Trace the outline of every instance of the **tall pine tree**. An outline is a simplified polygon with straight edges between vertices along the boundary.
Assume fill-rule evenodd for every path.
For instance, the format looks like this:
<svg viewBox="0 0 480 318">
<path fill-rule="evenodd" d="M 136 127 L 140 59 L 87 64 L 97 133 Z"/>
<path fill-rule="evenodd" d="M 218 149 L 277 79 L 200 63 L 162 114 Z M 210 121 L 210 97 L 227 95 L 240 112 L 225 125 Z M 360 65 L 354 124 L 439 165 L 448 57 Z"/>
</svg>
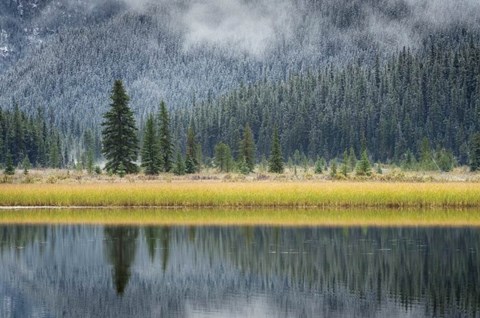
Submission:
<svg viewBox="0 0 480 318">
<path fill-rule="evenodd" d="M 133 113 L 128 105 L 129 99 L 121 80 L 116 80 L 113 87 L 111 98 L 112 101 L 110 110 L 104 114 L 104 118 L 102 134 L 103 140 L 103 147 L 102 151 L 107 161 L 105 169 L 113 173 L 118 173 L 121 167 L 126 173 L 134 173 L 138 172 L 138 167 L 135 162 L 138 155 L 138 139 L 136 134 L 137 130 Z"/>
<path fill-rule="evenodd" d="M 146 125 L 144 134 L 143 145 L 141 154 L 142 158 L 141 166 L 145 169 L 145 175 L 158 175 L 161 169 L 159 157 L 160 158 L 159 144 L 157 141 L 157 135 L 155 127 L 154 119 L 152 115 L 147 118 Z"/>
<path fill-rule="evenodd" d="M 480 170 L 480 133 L 475 133 L 472 138 L 470 148 L 470 167 L 471 171 L 475 171 Z"/>
<path fill-rule="evenodd" d="M 171 172 L 173 165 L 173 146 L 171 134 L 170 129 L 170 120 L 166 105 L 164 101 L 160 102 L 159 125 L 159 136 L 161 167 L 164 172 Z"/>
<path fill-rule="evenodd" d="M 249 172 L 253 172 L 255 165 L 255 142 L 253 137 L 253 133 L 249 125 L 247 123 L 244 129 L 243 138 L 240 143 L 239 162 L 244 162 L 248 171 Z"/>
<path fill-rule="evenodd" d="M 281 147 L 278 132 L 278 130 L 275 126 L 274 130 L 272 142 L 272 148 L 269 163 L 269 171 L 275 173 L 283 173 L 284 169 L 282 152 L 281 151 Z"/>
<path fill-rule="evenodd" d="M 187 134 L 186 154 L 185 167 L 185 172 L 189 174 L 194 173 L 198 171 L 199 165 L 197 159 L 197 145 L 195 139 L 195 134 L 193 124 L 189 127 Z"/>
</svg>

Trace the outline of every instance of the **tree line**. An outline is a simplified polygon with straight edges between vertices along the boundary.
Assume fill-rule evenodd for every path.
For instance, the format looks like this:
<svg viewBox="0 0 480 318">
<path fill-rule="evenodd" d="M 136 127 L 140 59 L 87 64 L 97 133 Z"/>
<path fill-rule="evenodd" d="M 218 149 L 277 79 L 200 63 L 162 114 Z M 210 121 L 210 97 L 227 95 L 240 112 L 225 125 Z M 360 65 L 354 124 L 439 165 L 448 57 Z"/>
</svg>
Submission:
<svg viewBox="0 0 480 318">
<path fill-rule="evenodd" d="M 405 166 L 417 166 L 428 169 L 437 169 L 443 161 L 445 170 L 454 163 L 466 164 L 470 161 L 472 136 L 480 129 L 480 47 L 472 41 L 456 49 L 445 49 L 439 44 L 432 43 L 430 49 L 423 54 L 414 54 L 407 49 L 402 50 L 383 64 L 378 60 L 370 67 L 360 63 L 353 63 L 346 67 L 328 66 L 315 73 L 293 76 L 284 82 L 270 83 L 266 81 L 250 85 L 245 85 L 215 100 L 198 102 L 192 107 L 175 112 L 172 123 L 176 135 L 182 135 L 193 123 L 196 128 L 198 141 L 202 144 L 204 156 L 214 158 L 216 144 L 221 142 L 229 146 L 234 157 L 238 156 L 239 145 L 245 125 L 250 126 L 257 150 L 256 160 L 260 161 L 263 155 L 270 153 L 273 130 L 278 128 L 280 142 L 286 158 L 293 158 L 296 151 L 310 160 L 323 156 L 327 161 L 342 157 L 343 151 L 352 149 L 357 156 L 362 153 L 362 141 L 369 152 L 370 159 L 376 162 L 394 163 Z"/>
<path fill-rule="evenodd" d="M 133 113 L 128 104 L 130 99 L 126 92 L 122 80 L 116 80 L 112 90 L 110 110 L 104 114 L 104 121 L 102 125 L 103 146 L 102 151 L 107 161 L 105 169 L 110 172 L 122 176 L 129 173 L 137 173 L 141 167 L 147 175 L 157 175 L 161 172 L 172 172 L 178 175 L 199 172 L 202 164 L 213 164 L 219 171 L 228 172 L 235 170 L 246 174 L 254 171 L 257 160 L 257 151 L 255 138 L 248 121 L 243 128 L 240 139 L 237 143 L 236 156 L 230 146 L 221 140 L 214 146 L 213 160 L 203 160 L 202 144 L 197 141 L 195 121 L 191 119 L 186 135 L 185 157 L 181 153 L 180 148 L 175 143 L 171 131 L 171 120 L 165 103 L 161 101 L 158 114 L 149 114 L 142 136 L 143 141 L 141 149 L 139 145 L 138 130 Z M 403 164 L 405 168 L 411 168 L 415 165 L 425 170 L 434 169 L 448 171 L 452 168 L 453 160 L 452 154 L 444 149 L 433 154 L 428 139 L 424 137 L 420 146 L 418 163 L 413 152 L 407 150 Z M 365 138 L 363 137 L 361 143 L 360 159 L 358 160 L 353 146 L 343 152 L 342 164 L 339 168 L 341 173 L 345 176 L 350 172 L 355 171 L 357 175 L 370 175 L 372 168 Z M 266 158 L 264 153 L 260 164 L 268 165 L 268 171 L 276 173 L 284 173 L 284 160 L 279 130 L 275 125 L 271 138 L 269 161 L 265 164 Z M 470 150 L 470 163 L 472 171 L 480 168 L 480 133 L 473 134 Z M 321 173 L 328 167 L 325 158 L 317 156 L 315 164 L 315 173 Z M 295 171 L 302 157 L 298 149 L 293 154 L 293 164 Z M 337 176 L 337 158 L 330 162 L 330 172 L 333 176 Z M 141 165 L 136 165 L 139 154 L 141 155 Z M 303 160 L 308 167 L 308 159 L 303 153 Z"/>
<path fill-rule="evenodd" d="M 174 145 L 170 129 L 170 117 L 165 103 L 161 101 L 158 115 L 150 114 L 147 118 L 143 134 L 143 141 L 141 150 L 139 146 L 138 131 L 133 113 L 128 104 L 130 99 L 121 80 L 116 80 L 112 89 L 110 109 L 104 115 L 102 135 L 102 151 L 107 161 L 104 170 L 122 176 L 126 174 L 139 172 L 140 168 L 137 164 L 138 155 L 141 155 L 141 167 L 147 175 L 156 175 L 162 172 L 172 172 L 178 175 L 200 171 L 202 160 L 202 147 L 196 140 L 195 128 L 193 124 L 187 129 L 185 157 L 178 150 L 176 158 L 174 158 Z M 241 172 L 248 173 L 253 171 L 256 163 L 255 148 L 255 143 L 252 132 L 247 123 L 244 130 L 243 138 L 239 143 L 239 149 L 238 167 Z M 230 148 L 222 142 L 216 146 L 216 155 L 215 162 L 221 171 L 230 171 L 234 166 Z M 273 148 L 270 160 L 270 171 L 279 173 L 283 172 L 283 160 L 277 130 L 273 136 Z"/>
<path fill-rule="evenodd" d="M 12 173 L 15 167 L 20 165 L 25 166 L 61 168 L 66 166 L 67 155 L 68 149 L 66 149 L 59 132 L 54 128 L 49 125 L 41 109 L 40 108 L 35 116 L 28 116 L 25 112 L 21 111 L 16 103 L 15 104 L 12 111 L 0 109 L 0 165 L 6 167 L 7 173 Z"/>
</svg>

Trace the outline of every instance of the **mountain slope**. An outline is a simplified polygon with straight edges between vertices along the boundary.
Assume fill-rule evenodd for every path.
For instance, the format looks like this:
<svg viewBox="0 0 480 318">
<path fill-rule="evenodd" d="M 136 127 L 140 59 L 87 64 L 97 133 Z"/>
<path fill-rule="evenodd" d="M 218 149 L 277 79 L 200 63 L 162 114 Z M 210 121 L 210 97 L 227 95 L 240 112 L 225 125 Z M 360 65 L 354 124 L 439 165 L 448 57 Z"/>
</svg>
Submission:
<svg viewBox="0 0 480 318">
<path fill-rule="evenodd" d="M 0 12 L 0 27 L 4 32 L 2 47 L 7 47 L 13 51 L 0 59 L 3 70 L 0 81 L 0 107 L 10 108 L 14 97 L 23 109 L 33 113 L 38 107 L 44 108 L 64 131 L 77 135 L 87 127 L 97 127 L 107 106 L 110 87 L 114 79 L 122 77 L 132 98 L 131 104 L 139 118 L 158 106 L 160 100 L 164 99 L 171 108 L 187 107 L 197 100 L 206 100 L 235 88 L 241 83 L 252 83 L 265 79 L 273 81 L 284 80 L 292 73 L 303 73 L 329 63 L 346 65 L 355 59 L 372 65 L 375 55 L 388 56 L 406 46 L 416 51 L 431 34 L 443 34 L 448 46 L 457 46 L 456 35 L 466 32 L 477 34 L 480 23 L 480 7 L 475 1 L 463 0 L 452 4 L 446 1 L 376 0 L 363 1 L 263 0 L 190 0 L 160 1 L 98 0 L 39 1 L 35 0 L 6 0 Z"/>
</svg>

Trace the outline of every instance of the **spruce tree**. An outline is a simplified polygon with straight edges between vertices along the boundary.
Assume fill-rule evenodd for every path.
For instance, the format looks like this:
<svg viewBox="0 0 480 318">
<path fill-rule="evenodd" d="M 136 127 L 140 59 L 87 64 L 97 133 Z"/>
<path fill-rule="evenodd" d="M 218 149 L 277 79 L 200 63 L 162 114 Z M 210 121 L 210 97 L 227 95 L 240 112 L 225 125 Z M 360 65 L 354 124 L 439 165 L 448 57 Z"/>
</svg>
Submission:
<svg viewBox="0 0 480 318">
<path fill-rule="evenodd" d="M 197 152 L 197 145 L 195 139 L 195 134 L 194 130 L 193 125 L 190 125 L 190 126 L 187 133 L 186 156 L 185 163 L 185 172 L 189 174 L 190 174 L 194 173 L 198 171 Z"/>
<path fill-rule="evenodd" d="M 146 124 L 143 141 L 143 145 L 141 153 L 142 161 L 141 165 L 145 170 L 145 175 L 158 175 L 161 169 L 160 164 L 160 157 L 159 144 L 157 140 L 157 136 L 154 119 L 152 115 L 149 115 L 147 119 Z"/>
<path fill-rule="evenodd" d="M 243 138 L 240 143 L 240 151 L 239 162 L 244 161 L 249 172 L 253 172 L 255 165 L 255 142 L 253 137 L 253 133 L 249 125 L 246 123 L 243 134 Z"/>
<path fill-rule="evenodd" d="M 345 150 L 343 156 L 343 162 L 341 170 L 342 175 L 347 176 L 349 168 L 349 157 L 347 151 L 348 150 Z"/>
<path fill-rule="evenodd" d="M 334 178 L 337 176 L 337 163 L 335 159 L 331 161 L 330 166 L 330 175 L 333 179 Z"/>
<path fill-rule="evenodd" d="M 282 155 L 280 142 L 278 133 L 278 129 L 275 127 L 274 129 L 272 143 L 272 148 L 269 163 L 269 171 L 275 173 L 283 173 L 284 169 L 283 157 Z"/>
<path fill-rule="evenodd" d="M 177 153 L 177 156 L 175 164 L 173 171 L 175 175 L 184 175 L 185 173 L 185 168 L 184 161 L 180 153 Z"/>
<path fill-rule="evenodd" d="M 168 112 L 166 105 L 164 101 L 160 102 L 159 125 L 159 129 L 160 159 L 161 169 L 165 172 L 169 172 L 172 170 L 173 162 L 173 146 L 171 134 L 170 129 L 170 120 Z"/>
<path fill-rule="evenodd" d="M 22 166 L 24 170 L 24 172 L 23 170 L 24 175 L 28 175 L 29 171 L 30 167 L 31 169 L 31 164 L 28 156 L 25 156 L 22 162 Z"/>
<path fill-rule="evenodd" d="M 471 171 L 475 171 L 480 170 L 480 133 L 475 133 L 472 138 L 470 145 L 470 169 Z"/>
<path fill-rule="evenodd" d="M 420 151 L 420 164 L 422 169 L 427 170 L 435 170 L 434 162 L 433 161 L 432 153 L 429 141 L 425 136 L 422 140 Z"/>
<path fill-rule="evenodd" d="M 356 174 L 362 176 L 370 176 L 371 172 L 371 166 L 370 162 L 368 158 L 368 154 L 366 148 L 364 148 L 361 155 L 361 158 L 357 165 Z"/>
<path fill-rule="evenodd" d="M 138 167 L 135 162 L 138 155 L 138 139 L 136 134 L 137 130 L 133 113 L 128 105 L 129 99 L 121 80 L 116 80 L 112 89 L 110 110 L 104 114 L 104 118 L 102 134 L 103 140 L 103 146 L 102 151 L 107 161 L 105 169 L 113 173 L 120 173 L 121 165 L 125 173 L 134 173 L 138 172 Z"/>
<path fill-rule="evenodd" d="M 15 168 L 13 163 L 13 159 L 11 154 L 9 150 L 8 149 L 6 156 L 5 163 L 5 167 L 4 174 L 7 175 L 14 175 L 15 173 Z"/>
<path fill-rule="evenodd" d="M 318 174 L 322 174 L 323 172 L 323 163 L 321 159 L 319 158 L 318 157 L 315 163 L 315 173 Z"/>
<path fill-rule="evenodd" d="M 93 174 L 94 170 L 94 156 L 93 149 L 89 149 L 87 152 L 86 165 L 86 167 L 88 174 Z"/>
<path fill-rule="evenodd" d="M 231 170 L 232 166 L 232 157 L 230 148 L 225 143 L 221 142 L 215 146 L 215 164 L 219 171 L 222 172 L 228 172 Z"/>
<path fill-rule="evenodd" d="M 349 169 L 350 171 L 354 171 L 355 167 L 356 167 L 357 161 L 356 155 L 353 147 L 350 147 L 349 155 L 348 157 L 349 165 Z"/>
</svg>

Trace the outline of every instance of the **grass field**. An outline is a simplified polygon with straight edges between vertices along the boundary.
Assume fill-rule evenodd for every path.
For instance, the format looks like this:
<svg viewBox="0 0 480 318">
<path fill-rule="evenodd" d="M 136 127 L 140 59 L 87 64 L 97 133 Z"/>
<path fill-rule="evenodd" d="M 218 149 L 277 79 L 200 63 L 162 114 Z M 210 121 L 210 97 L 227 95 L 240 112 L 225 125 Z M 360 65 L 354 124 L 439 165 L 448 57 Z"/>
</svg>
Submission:
<svg viewBox="0 0 480 318">
<path fill-rule="evenodd" d="M 0 224 L 45 224 L 55 225 L 66 224 L 109 225 L 178 226 L 288 226 L 295 227 L 326 226 L 330 227 L 357 226 L 394 227 L 417 226 L 480 227 L 480 210 L 439 210 L 431 209 L 423 210 L 401 209 L 372 209 L 368 210 L 350 209 L 327 210 L 321 209 L 218 209 L 79 209 L 23 209 L 21 210 L 6 210 L 0 211 Z"/>
<path fill-rule="evenodd" d="M 457 208 L 480 207 L 480 183 L 396 183 L 374 182 L 236 182 L 193 181 L 189 182 L 155 183 L 72 184 L 68 185 L 56 184 L 0 184 L 0 206 L 38 206 L 129 207 L 329 207 L 333 208 L 344 207 L 374 207 L 385 208 L 389 207 L 432 208 Z"/>
</svg>

